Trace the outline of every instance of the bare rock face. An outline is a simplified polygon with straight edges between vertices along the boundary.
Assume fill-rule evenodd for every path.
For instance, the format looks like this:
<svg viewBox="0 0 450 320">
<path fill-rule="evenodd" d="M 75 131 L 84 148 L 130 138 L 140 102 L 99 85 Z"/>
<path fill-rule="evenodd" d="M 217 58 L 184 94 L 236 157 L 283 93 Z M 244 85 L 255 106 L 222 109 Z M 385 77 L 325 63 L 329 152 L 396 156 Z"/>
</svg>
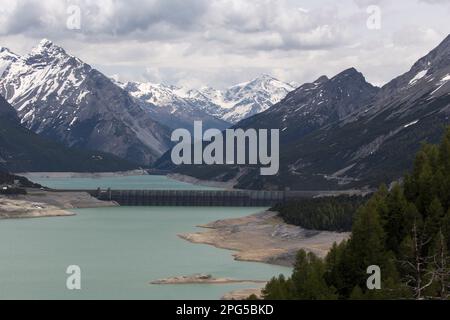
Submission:
<svg viewBox="0 0 450 320">
<path fill-rule="evenodd" d="M 41 135 L 61 142 L 68 146 L 101 151 L 111 153 L 137 164 L 149 165 L 169 148 L 169 130 L 154 120 L 122 89 L 101 73 L 48 40 L 44 40 L 27 56 L 10 58 L 10 62 L 4 72 L 0 82 L 0 92 L 17 111 L 22 123 L 29 129 Z"/>
</svg>

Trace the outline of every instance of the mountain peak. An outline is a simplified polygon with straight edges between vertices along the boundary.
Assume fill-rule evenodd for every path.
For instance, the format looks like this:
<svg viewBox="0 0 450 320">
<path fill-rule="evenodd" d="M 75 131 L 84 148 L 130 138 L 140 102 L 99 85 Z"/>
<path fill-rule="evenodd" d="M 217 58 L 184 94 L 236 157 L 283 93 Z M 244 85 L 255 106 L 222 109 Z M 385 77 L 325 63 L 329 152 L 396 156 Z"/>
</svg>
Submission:
<svg viewBox="0 0 450 320">
<path fill-rule="evenodd" d="M 240 83 L 231 87 L 230 89 L 235 88 L 241 88 L 246 87 L 250 85 L 258 85 L 274 81 L 279 81 L 272 76 L 268 74 L 261 74 L 261 75 L 247 82 Z"/>
<path fill-rule="evenodd" d="M 271 75 L 265 73 L 263 74 L 262 74 L 258 77 L 254 79 L 257 80 L 263 80 L 261 81 L 268 80 L 277 80 L 278 82 L 278 79 L 277 79 Z"/>
<path fill-rule="evenodd" d="M 53 42 L 45 38 L 41 40 L 38 46 L 41 47 L 45 48 L 49 48 L 53 46 L 54 44 Z"/>
<path fill-rule="evenodd" d="M 57 53 L 66 53 L 64 49 L 63 48 L 56 45 L 51 41 L 47 39 L 42 39 L 36 47 L 32 50 L 30 54 L 31 56 L 36 55 L 46 54 Z"/>
<path fill-rule="evenodd" d="M 352 75 L 361 74 L 356 68 L 352 67 L 350 68 L 349 68 L 340 73 L 342 75 Z"/>
<path fill-rule="evenodd" d="M 314 80 L 314 84 L 321 84 L 330 80 L 329 79 L 327 76 L 324 75 L 320 77 L 315 81 Z"/>
<path fill-rule="evenodd" d="M 356 69 L 352 67 L 341 72 L 331 79 L 331 81 L 354 81 L 367 83 L 367 82 L 363 74 Z"/>
</svg>

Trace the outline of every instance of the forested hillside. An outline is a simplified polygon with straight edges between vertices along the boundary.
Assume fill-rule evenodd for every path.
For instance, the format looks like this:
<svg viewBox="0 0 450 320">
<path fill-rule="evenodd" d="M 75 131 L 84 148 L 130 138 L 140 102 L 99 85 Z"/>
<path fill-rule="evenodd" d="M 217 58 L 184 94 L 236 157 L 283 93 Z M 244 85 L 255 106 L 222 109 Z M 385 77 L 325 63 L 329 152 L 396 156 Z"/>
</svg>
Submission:
<svg viewBox="0 0 450 320">
<path fill-rule="evenodd" d="M 337 197 L 327 197 L 311 199 L 306 198 L 301 200 L 289 202 L 289 203 L 276 206 L 271 210 L 278 212 L 285 222 L 294 225 L 300 226 L 306 229 L 316 230 L 346 232 L 351 231 L 353 220 L 357 210 L 367 199 L 367 197 L 359 196 L 341 196 Z"/>
<path fill-rule="evenodd" d="M 272 280 L 265 289 L 265 299 L 449 299 L 450 282 L 450 127 L 440 146 L 432 145 L 424 145 L 418 154 L 412 172 L 405 177 L 405 182 L 389 191 L 383 186 L 367 203 L 358 210 L 352 230 L 352 236 L 346 243 L 336 244 L 324 260 L 318 258 L 314 255 L 303 251 L 299 253 L 292 277 L 288 279 L 281 277 Z M 381 267 L 382 285 L 381 290 L 369 290 L 367 286 L 367 268 L 374 265 Z"/>
</svg>

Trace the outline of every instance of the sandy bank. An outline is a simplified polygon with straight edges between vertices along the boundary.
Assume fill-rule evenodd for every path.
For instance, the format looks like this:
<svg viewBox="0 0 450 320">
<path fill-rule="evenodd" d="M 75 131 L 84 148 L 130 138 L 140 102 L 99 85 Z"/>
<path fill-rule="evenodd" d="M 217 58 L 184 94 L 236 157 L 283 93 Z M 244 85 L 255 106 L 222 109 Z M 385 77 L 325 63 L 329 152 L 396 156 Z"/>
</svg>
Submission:
<svg viewBox="0 0 450 320">
<path fill-rule="evenodd" d="M 14 199 L 21 200 L 31 201 L 36 202 L 41 202 L 58 207 L 62 209 L 79 209 L 88 208 L 111 207 L 118 206 L 118 204 L 114 202 L 101 201 L 91 196 L 87 193 L 81 192 L 57 192 L 37 190 L 28 190 L 28 195 L 15 196 Z"/>
<path fill-rule="evenodd" d="M 342 233 L 314 231 L 306 230 L 302 228 L 284 223 L 274 212 L 265 212 L 242 218 L 217 221 L 201 227 L 209 230 L 205 232 L 179 235 L 182 238 L 193 243 L 206 244 L 212 245 L 216 247 L 235 251 L 237 252 L 234 256 L 236 260 L 243 261 L 262 262 L 272 264 L 287 266 L 292 266 L 295 261 L 296 254 L 301 249 L 312 252 L 321 257 L 324 257 L 332 247 L 333 243 L 339 243 L 348 238 L 350 233 Z"/>
<path fill-rule="evenodd" d="M 151 284 L 158 285 L 172 285 L 195 284 L 236 284 L 240 283 L 259 284 L 265 284 L 267 281 L 243 280 L 239 280 L 228 278 L 215 278 L 210 275 L 193 275 L 189 276 L 174 277 L 158 280 L 151 282 Z"/>
<path fill-rule="evenodd" d="M 104 202 L 90 196 L 89 194 L 80 192 L 67 192 L 61 193 L 30 189 L 27 195 L 4 196 L 0 196 L 0 219 L 29 218 L 45 217 L 64 216 L 70 216 L 75 214 L 67 210 L 73 209 L 90 208 L 109 207 L 118 206 L 113 202 Z"/>
<path fill-rule="evenodd" d="M 3 197 L 0 197 L 0 219 L 15 219 L 28 218 L 49 217 L 66 216 L 70 216 L 74 214 L 70 212 L 54 206 L 39 202 L 26 201 L 24 200 L 11 199 Z"/>
</svg>

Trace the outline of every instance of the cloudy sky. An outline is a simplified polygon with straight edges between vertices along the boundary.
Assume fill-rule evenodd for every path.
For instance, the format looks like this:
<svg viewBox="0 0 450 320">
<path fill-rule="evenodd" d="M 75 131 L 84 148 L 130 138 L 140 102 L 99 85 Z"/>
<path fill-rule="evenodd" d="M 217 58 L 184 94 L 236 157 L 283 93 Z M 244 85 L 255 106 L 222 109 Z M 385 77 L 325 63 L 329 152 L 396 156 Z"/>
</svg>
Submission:
<svg viewBox="0 0 450 320">
<path fill-rule="evenodd" d="M 64 47 L 66 50 L 111 76 L 116 75 L 122 80 L 147 81 L 195 87 L 207 85 L 222 88 L 251 79 L 263 73 L 270 74 L 284 81 L 301 83 L 314 80 L 324 74 L 330 76 L 352 66 L 364 73 L 370 82 L 379 85 L 408 70 L 413 62 L 433 48 L 450 33 L 450 0 L 220 0 L 0 0 L 0 46 L 7 47 L 19 54 L 25 54 L 43 38 L 47 38 Z"/>
</svg>

